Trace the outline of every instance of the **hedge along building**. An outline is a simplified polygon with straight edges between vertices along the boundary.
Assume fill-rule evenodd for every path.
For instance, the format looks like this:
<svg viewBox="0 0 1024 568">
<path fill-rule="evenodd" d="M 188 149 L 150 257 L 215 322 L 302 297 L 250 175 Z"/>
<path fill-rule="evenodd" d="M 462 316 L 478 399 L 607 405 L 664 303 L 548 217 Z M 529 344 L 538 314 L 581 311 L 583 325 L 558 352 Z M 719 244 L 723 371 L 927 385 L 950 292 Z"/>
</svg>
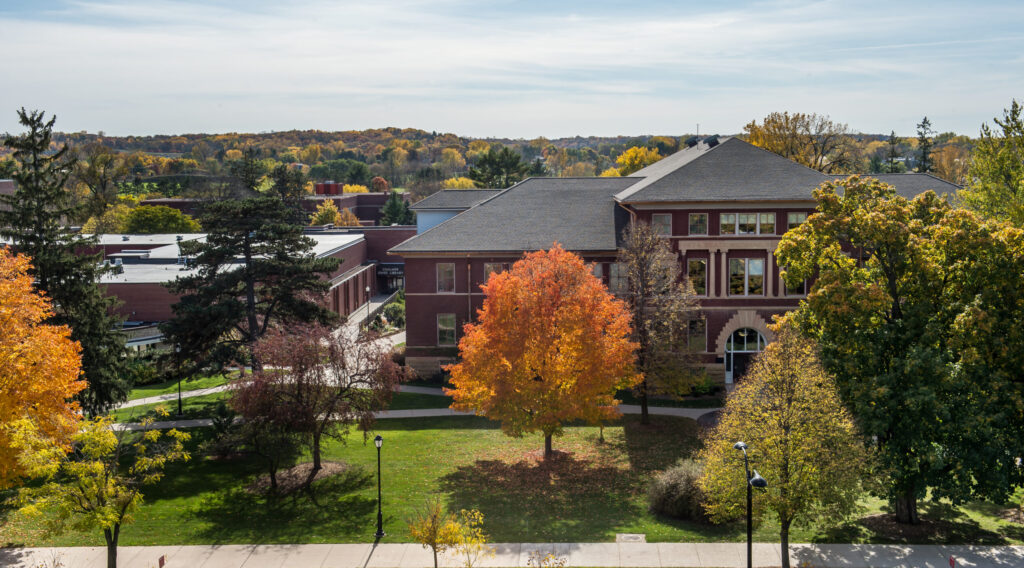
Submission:
<svg viewBox="0 0 1024 568">
<path fill-rule="evenodd" d="M 807 289 L 806 284 L 791 290 L 783 284 L 773 252 L 783 233 L 803 222 L 815 209 L 811 191 L 826 181 L 843 177 L 823 174 L 735 138 L 710 137 L 623 178 L 532 178 L 488 197 L 390 250 L 406 259 L 407 363 L 421 373 L 431 374 L 456 357 L 462 326 L 473 318 L 484 301 L 480 286 L 492 272 L 504 270 L 526 252 L 550 248 L 555 242 L 583 257 L 615 294 L 627 291 L 626 270 L 615 261 L 625 227 L 633 221 L 648 222 L 668 241 L 701 301 L 701 317 L 691 324 L 691 344 L 712 375 L 729 384 L 743 375 L 751 358 L 773 339 L 768 326 L 774 316 L 796 308 Z M 955 191 L 957 186 L 926 174 L 885 174 L 874 176 L 894 186 L 899 194 L 910 198 L 931 188 L 941 194 Z"/>
</svg>

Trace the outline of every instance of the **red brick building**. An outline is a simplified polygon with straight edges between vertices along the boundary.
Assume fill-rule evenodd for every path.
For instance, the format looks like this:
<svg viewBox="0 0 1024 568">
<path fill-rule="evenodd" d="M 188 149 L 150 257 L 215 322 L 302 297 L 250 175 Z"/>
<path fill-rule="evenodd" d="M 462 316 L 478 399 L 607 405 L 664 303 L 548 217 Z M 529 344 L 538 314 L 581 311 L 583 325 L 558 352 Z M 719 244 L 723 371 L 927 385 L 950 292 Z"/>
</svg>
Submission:
<svg viewBox="0 0 1024 568">
<path fill-rule="evenodd" d="M 480 286 L 491 272 L 503 270 L 527 251 L 547 249 L 556 242 L 584 257 L 614 293 L 626 290 L 625 269 L 615 262 L 624 227 L 638 219 L 649 223 L 671 242 L 684 274 L 689 276 L 701 300 L 703 319 L 693 322 L 694 344 L 711 374 L 730 384 L 744 373 L 751 357 L 773 339 L 767 325 L 774 316 L 795 308 L 806 291 L 806 285 L 795 290 L 785 289 L 773 253 L 781 236 L 815 211 L 811 191 L 831 177 L 734 138 L 707 138 L 625 178 L 531 178 L 482 201 L 391 250 L 406 259 L 407 361 L 422 373 L 436 372 L 440 364 L 454 359 L 463 324 L 473 318 L 483 299 Z M 908 198 L 932 188 L 941 194 L 954 192 L 958 187 L 926 174 L 890 174 L 877 176 Z"/>
</svg>

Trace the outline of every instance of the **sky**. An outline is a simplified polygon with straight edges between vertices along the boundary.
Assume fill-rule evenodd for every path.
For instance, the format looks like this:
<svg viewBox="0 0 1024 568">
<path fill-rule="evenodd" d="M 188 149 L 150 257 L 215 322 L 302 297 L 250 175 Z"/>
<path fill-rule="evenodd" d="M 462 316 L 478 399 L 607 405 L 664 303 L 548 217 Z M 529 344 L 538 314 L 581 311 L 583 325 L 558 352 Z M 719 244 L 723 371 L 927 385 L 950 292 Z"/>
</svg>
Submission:
<svg viewBox="0 0 1024 568">
<path fill-rule="evenodd" d="M 975 135 L 1015 99 L 1024 101 L 1024 2 L 868 1 L 614 1 L 360 0 L 231 1 L 221 0 L 0 0 L 0 132 L 20 132 L 15 111 L 22 106 L 57 114 L 57 130 L 127 135 L 277 131 L 295 129 L 348 130 L 397 126 L 470 136 L 516 138 L 697 133 L 739 133 L 745 124 L 776 111 L 823 113 L 857 132 L 911 135 L 924 115 L 937 131 Z"/>
</svg>

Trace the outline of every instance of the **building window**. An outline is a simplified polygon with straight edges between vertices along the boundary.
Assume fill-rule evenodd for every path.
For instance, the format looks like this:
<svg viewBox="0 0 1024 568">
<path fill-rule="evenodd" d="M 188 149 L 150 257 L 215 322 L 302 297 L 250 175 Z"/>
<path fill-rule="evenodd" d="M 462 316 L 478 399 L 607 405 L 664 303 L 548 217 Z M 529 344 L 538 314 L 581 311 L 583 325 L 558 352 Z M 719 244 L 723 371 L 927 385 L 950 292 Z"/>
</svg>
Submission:
<svg viewBox="0 0 1024 568">
<path fill-rule="evenodd" d="M 687 262 L 688 276 L 696 295 L 707 295 L 707 259 L 689 259 Z"/>
<path fill-rule="evenodd" d="M 484 263 L 484 279 L 485 283 L 489 279 L 492 274 L 507 271 L 510 269 L 510 263 Z"/>
<path fill-rule="evenodd" d="M 439 346 L 447 346 L 456 345 L 456 321 L 455 314 L 449 313 L 437 314 L 437 340 Z"/>
<path fill-rule="evenodd" d="M 729 259 L 729 294 L 737 296 L 764 295 L 764 259 Z"/>
<path fill-rule="evenodd" d="M 704 318 L 690 320 L 688 323 L 688 348 L 693 352 L 701 353 L 707 351 L 706 322 Z"/>
<path fill-rule="evenodd" d="M 724 213 L 720 215 L 720 234 L 736 234 L 736 214 L 730 213 Z"/>
<path fill-rule="evenodd" d="M 592 272 L 595 277 L 603 282 L 603 263 L 597 262 L 592 265 Z"/>
<path fill-rule="evenodd" d="M 689 213 L 689 235 L 708 235 L 708 213 Z"/>
<path fill-rule="evenodd" d="M 626 293 L 628 290 L 628 269 L 625 263 L 610 263 L 609 282 L 609 288 L 614 293 Z"/>
<path fill-rule="evenodd" d="M 775 234 L 775 213 L 759 213 L 759 234 L 766 235 Z"/>
<path fill-rule="evenodd" d="M 788 223 L 787 230 L 793 229 L 803 223 L 806 222 L 808 213 L 804 212 L 790 212 L 787 217 Z"/>
<path fill-rule="evenodd" d="M 651 225 L 654 233 L 659 236 L 672 236 L 672 214 L 653 214 L 651 218 Z"/>
<path fill-rule="evenodd" d="M 437 281 L 437 293 L 446 293 L 455 292 L 455 263 L 439 263 L 436 265 Z"/>
<path fill-rule="evenodd" d="M 806 294 L 806 280 L 799 283 L 796 287 L 791 287 L 785 284 L 785 295 L 801 296 Z"/>
<path fill-rule="evenodd" d="M 737 214 L 738 220 L 737 226 L 738 230 L 738 234 L 745 235 L 752 235 L 757 233 L 757 223 L 758 213 L 742 213 Z"/>
</svg>

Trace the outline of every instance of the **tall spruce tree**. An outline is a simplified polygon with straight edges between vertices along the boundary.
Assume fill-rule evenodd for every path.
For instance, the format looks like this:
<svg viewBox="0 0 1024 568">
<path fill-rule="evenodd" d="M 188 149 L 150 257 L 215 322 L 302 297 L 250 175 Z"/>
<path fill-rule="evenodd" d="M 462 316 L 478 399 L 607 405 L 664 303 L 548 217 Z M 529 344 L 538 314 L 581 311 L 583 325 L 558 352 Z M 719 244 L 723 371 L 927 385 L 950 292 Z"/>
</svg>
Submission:
<svg viewBox="0 0 1024 568">
<path fill-rule="evenodd" d="M 75 218 L 78 213 L 71 194 L 65 187 L 76 161 L 65 144 L 53 154 L 50 150 L 55 117 L 46 120 L 44 111 L 27 111 L 23 108 L 18 113 L 20 123 L 29 130 L 21 135 L 4 135 L 4 145 L 12 149 L 16 164 L 10 173 L 18 186 L 14 195 L 0 195 L 0 236 L 10 239 L 17 251 L 30 257 L 37 289 L 44 292 L 53 302 L 54 315 L 48 323 L 69 325 L 72 338 L 82 346 L 82 370 L 89 386 L 77 395 L 83 409 L 90 414 L 101 413 L 126 400 L 131 386 L 126 367 L 124 337 L 119 329 L 119 320 L 110 313 L 115 300 L 104 296 L 97 282 L 104 272 L 98 255 L 80 255 L 82 250 L 94 245 L 96 241 L 69 231 L 65 225 L 66 220 Z"/>
<path fill-rule="evenodd" d="M 175 363 L 185 376 L 206 368 L 220 369 L 229 364 L 246 361 L 259 371 L 260 365 L 253 348 L 272 325 L 284 323 L 307 322 L 331 323 L 337 316 L 318 302 L 316 296 L 327 290 L 329 285 L 325 277 L 338 267 L 338 259 L 318 258 L 312 251 L 314 241 L 303 235 L 303 227 L 294 222 L 294 215 L 278 195 L 237 200 L 227 200 L 207 204 L 201 222 L 210 230 L 205 241 L 185 241 L 179 244 L 182 254 L 196 270 L 167 284 L 170 291 L 182 297 L 172 308 L 175 315 L 161 327 L 168 340 L 178 348 Z"/>
<path fill-rule="evenodd" d="M 393 224 L 404 225 L 409 225 L 415 223 L 415 213 L 411 211 L 407 202 L 396 192 L 392 191 L 381 210 L 380 226 L 389 226 Z"/>
<path fill-rule="evenodd" d="M 934 143 L 930 137 L 935 132 L 931 127 L 931 121 L 925 116 L 920 123 L 917 123 L 918 145 L 919 158 L 917 172 L 928 172 L 934 169 L 934 161 L 931 155 Z"/>
</svg>

